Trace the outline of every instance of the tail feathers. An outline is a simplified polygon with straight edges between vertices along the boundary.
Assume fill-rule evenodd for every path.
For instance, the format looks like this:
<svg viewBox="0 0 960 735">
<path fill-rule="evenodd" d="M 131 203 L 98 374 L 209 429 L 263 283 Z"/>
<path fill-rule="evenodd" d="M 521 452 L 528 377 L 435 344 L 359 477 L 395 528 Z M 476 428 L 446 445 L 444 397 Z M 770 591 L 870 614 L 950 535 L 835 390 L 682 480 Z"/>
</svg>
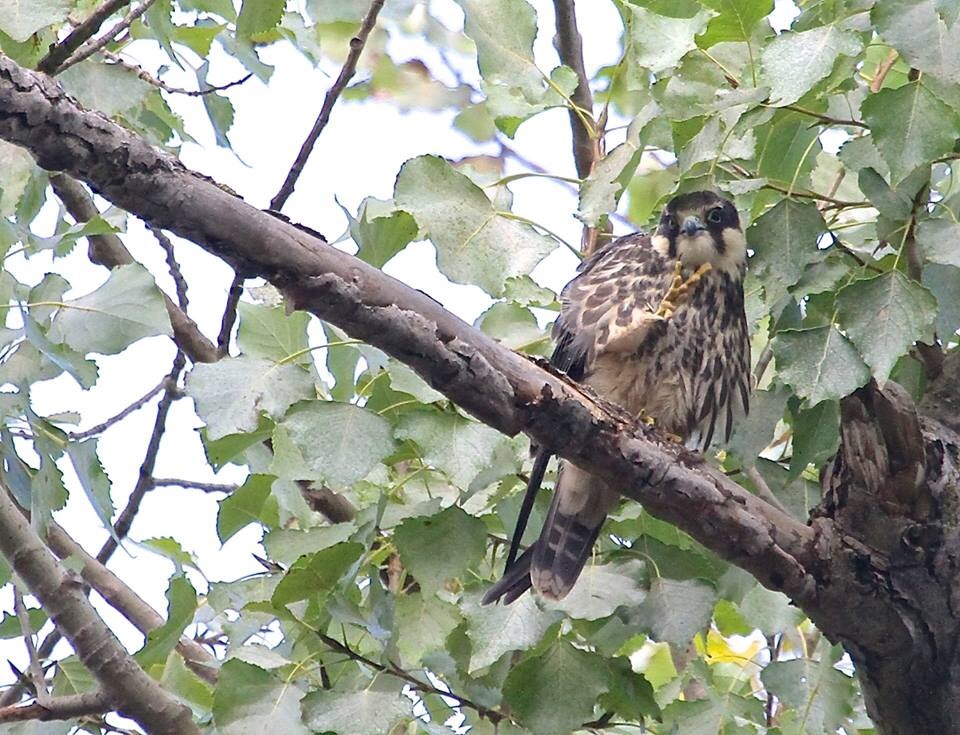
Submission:
<svg viewBox="0 0 960 735">
<path fill-rule="evenodd" d="M 505 569 L 510 569 L 514 564 L 537 493 L 541 485 L 551 455 L 546 449 L 542 448 L 537 450 L 535 459 L 521 507 L 519 512 L 505 564 Z"/>
<path fill-rule="evenodd" d="M 533 547 L 532 563 L 529 576 L 533 587 L 547 599 L 558 600 L 567 595 L 577 580 L 590 554 L 606 516 L 602 514 L 597 521 L 591 518 L 588 523 L 581 515 L 567 515 L 558 510 L 556 501 L 548 516 L 540 538 Z"/>
<path fill-rule="evenodd" d="M 501 600 L 506 604 L 512 603 L 531 587 L 530 569 L 533 556 L 533 547 L 526 550 L 510 567 L 505 570 L 503 577 L 499 580 L 486 592 L 481 601 L 482 606 Z"/>
</svg>

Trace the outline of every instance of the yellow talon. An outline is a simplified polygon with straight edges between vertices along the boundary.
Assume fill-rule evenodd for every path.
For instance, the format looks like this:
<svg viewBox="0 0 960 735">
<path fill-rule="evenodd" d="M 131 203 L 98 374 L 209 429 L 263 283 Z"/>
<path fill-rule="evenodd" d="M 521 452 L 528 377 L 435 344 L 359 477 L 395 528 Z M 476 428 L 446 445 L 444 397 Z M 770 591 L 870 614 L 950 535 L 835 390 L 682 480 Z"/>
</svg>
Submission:
<svg viewBox="0 0 960 735">
<path fill-rule="evenodd" d="M 661 302 L 657 310 L 656 315 L 665 319 L 670 318 L 676 310 L 686 302 L 693 289 L 706 273 L 713 268 L 709 262 L 703 263 L 685 282 L 682 277 L 682 263 L 678 260 L 676 264 L 670 287 Z"/>
</svg>

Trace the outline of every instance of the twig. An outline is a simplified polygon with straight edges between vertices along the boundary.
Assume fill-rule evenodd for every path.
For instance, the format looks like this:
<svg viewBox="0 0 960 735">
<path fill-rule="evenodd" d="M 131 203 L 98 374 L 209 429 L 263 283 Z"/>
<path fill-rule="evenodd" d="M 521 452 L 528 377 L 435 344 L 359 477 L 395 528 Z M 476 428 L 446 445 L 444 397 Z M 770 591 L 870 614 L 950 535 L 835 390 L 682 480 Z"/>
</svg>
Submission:
<svg viewBox="0 0 960 735">
<path fill-rule="evenodd" d="M 172 242 L 163 231 L 158 228 L 150 226 L 149 228 L 165 252 L 168 268 L 175 285 L 175 289 L 179 306 L 182 311 L 186 312 L 189 302 L 186 282 L 175 256 L 174 247 Z"/>
<path fill-rule="evenodd" d="M 235 484 L 206 482 L 168 478 L 154 478 L 152 481 L 152 487 L 167 487 L 171 486 L 201 490 L 205 492 L 217 492 L 230 493 L 235 492 L 238 486 Z"/>
<path fill-rule="evenodd" d="M 41 706 L 46 707 L 50 699 L 50 696 L 43 671 L 33 638 L 34 632 L 31 627 L 27 610 L 24 604 L 20 590 L 15 584 L 13 587 L 14 609 L 19 621 L 24 644 L 27 650 L 29 663 L 28 672 L 37 701 Z"/>
<path fill-rule="evenodd" d="M 68 434 L 70 441 L 78 441 L 101 434 L 110 427 L 119 422 L 148 403 L 154 396 L 168 386 L 168 380 L 166 377 L 148 392 L 113 416 L 99 424 L 81 432 L 76 432 Z"/>
<path fill-rule="evenodd" d="M 101 54 L 112 62 L 136 74 L 138 78 L 152 86 L 172 94 L 196 97 L 224 91 L 236 86 L 242 85 L 253 77 L 252 71 L 239 79 L 220 85 L 207 85 L 206 89 L 190 90 L 173 86 L 152 74 L 139 65 L 124 59 L 118 54 L 106 49 L 101 49 Z"/>
<path fill-rule="evenodd" d="M 152 488 L 152 476 L 161 440 L 166 427 L 166 421 L 169 410 L 178 393 L 175 386 L 185 365 L 184 353 L 178 351 L 171 370 L 166 379 L 167 387 L 158 405 L 156 418 L 144 458 L 141 465 L 137 482 L 123 510 L 114 524 L 114 534 L 106 540 L 96 558 L 103 565 L 110 558 L 118 546 L 118 540 L 124 539 L 128 533 L 145 495 Z"/>
<path fill-rule="evenodd" d="M 358 61 L 370 33 L 375 26 L 377 17 L 385 0 L 372 0 L 368 10 L 355 37 L 350 40 L 350 50 L 336 80 L 327 92 L 319 114 L 300 151 L 277 194 L 270 202 L 270 210 L 281 211 L 285 203 L 294 190 L 297 180 L 302 172 L 317 140 L 329 120 L 333 107 L 355 72 Z"/>
<path fill-rule="evenodd" d="M 90 38 L 97 33 L 103 23 L 113 14 L 130 3 L 130 0 L 108 0 L 92 12 L 88 18 L 79 25 L 65 38 L 59 43 L 51 46 L 47 53 L 37 64 L 37 70 L 52 75 L 56 73 L 61 63 Z"/>
<path fill-rule="evenodd" d="M 216 348 L 199 329 L 195 322 L 164 293 L 164 300 L 174 334 L 174 340 L 180 349 L 195 362 L 213 362 L 219 359 Z M 52 174 L 50 180 L 53 190 L 77 223 L 87 222 L 100 214 L 91 196 L 79 182 L 63 173 Z M 134 259 L 120 238 L 115 233 L 89 236 L 89 256 L 92 262 L 110 268 L 133 263 Z"/>
<path fill-rule="evenodd" d="M 177 701 L 140 668 L 113 633 L 98 615 L 84 593 L 83 586 L 50 552 L 11 498 L 4 486 L 0 492 L 0 551 L 13 569 L 71 644 L 79 659 L 98 681 L 111 703 L 148 731 L 160 735 L 200 735 L 189 709 Z"/>
<path fill-rule="evenodd" d="M 243 292 L 244 277 L 238 270 L 235 274 L 229 290 L 221 322 L 221 327 L 217 342 L 217 349 L 220 357 L 226 356 L 229 352 L 230 339 L 237 316 L 238 304 Z"/>
<path fill-rule="evenodd" d="M 0 723 L 35 720 L 43 721 L 71 719 L 79 716 L 103 714 L 111 710 L 110 698 L 101 691 L 48 698 L 43 705 L 39 702 L 23 705 L 15 705 L 0 707 Z"/>
<path fill-rule="evenodd" d="M 805 108 L 795 105 L 786 105 L 779 108 L 800 113 L 814 118 L 825 124 L 853 127 L 868 129 L 868 125 L 860 121 L 849 119 L 836 118 L 829 115 Z"/>
<path fill-rule="evenodd" d="M 145 0 L 140 5 L 128 12 L 126 16 L 101 37 L 86 44 L 74 53 L 61 64 L 58 71 L 62 71 L 86 59 L 105 47 L 124 31 L 130 27 L 132 23 L 144 14 L 156 0 Z"/>
<path fill-rule="evenodd" d="M 745 475 L 750 479 L 754 486 L 758 496 L 788 515 L 792 515 L 790 512 L 773 492 L 757 468 L 754 466 L 745 470 Z"/>
<path fill-rule="evenodd" d="M 882 88 L 885 78 L 896 62 L 898 58 L 898 53 L 896 49 L 891 49 L 883 61 L 879 63 L 876 73 L 870 83 L 869 89 L 872 93 L 876 93 Z"/>
<path fill-rule="evenodd" d="M 588 127 L 582 116 L 589 116 L 592 121 L 593 109 L 593 99 L 584 65 L 582 49 L 582 38 L 577 25 L 574 0 L 554 0 L 554 5 L 556 20 L 556 36 L 554 42 L 562 63 L 574 71 L 579 81 L 570 98 L 580 111 L 570 109 L 569 113 L 573 142 L 573 154 L 578 176 L 582 179 L 588 177 L 599 157 L 596 132 Z"/>
</svg>

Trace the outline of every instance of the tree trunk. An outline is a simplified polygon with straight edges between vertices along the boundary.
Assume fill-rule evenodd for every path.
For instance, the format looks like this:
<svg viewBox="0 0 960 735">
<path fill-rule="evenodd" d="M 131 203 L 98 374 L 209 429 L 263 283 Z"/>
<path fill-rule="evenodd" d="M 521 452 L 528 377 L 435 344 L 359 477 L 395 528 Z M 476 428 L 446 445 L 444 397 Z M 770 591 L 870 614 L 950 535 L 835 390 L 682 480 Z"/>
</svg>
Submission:
<svg viewBox="0 0 960 735">
<path fill-rule="evenodd" d="M 955 731 L 960 718 L 960 664 L 957 647 L 960 640 L 960 585 L 957 580 L 960 555 L 960 436 L 938 422 L 919 416 L 912 400 L 900 386 L 889 382 L 882 390 L 872 383 L 843 400 L 841 408 L 841 446 L 835 458 L 825 469 L 823 477 L 824 500 L 812 523 L 818 533 L 817 550 L 821 568 L 812 570 L 817 584 L 817 605 L 805 607 L 813 620 L 832 641 L 842 643 L 853 659 L 862 686 L 868 712 L 882 735 L 942 735 Z"/>
</svg>

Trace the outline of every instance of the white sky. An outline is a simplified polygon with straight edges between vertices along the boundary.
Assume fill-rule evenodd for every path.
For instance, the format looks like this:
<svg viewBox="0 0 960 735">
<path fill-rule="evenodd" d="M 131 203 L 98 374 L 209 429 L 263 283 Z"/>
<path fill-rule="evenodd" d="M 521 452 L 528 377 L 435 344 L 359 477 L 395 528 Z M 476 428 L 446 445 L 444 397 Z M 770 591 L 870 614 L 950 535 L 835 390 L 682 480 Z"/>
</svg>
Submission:
<svg viewBox="0 0 960 735">
<path fill-rule="evenodd" d="M 354 213 L 364 196 L 391 197 L 396 174 L 404 160 L 430 152 L 454 159 L 495 149 L 479 147 L 452 127 L 453 113 L 398 112 L 389 102 L 339 102 L 283 212 L 335 240 L 347 226 L 337 200 Z M 319 72 L 288 45 L 278 44 L 262 51 L 262 58 L 276 68 L 268 87 L 253 79 L 228 91 L 237 113 L 229 136 L 237 155 L 216 147 L 199 99 L 166 95 L 200 145 L 185 145 L 181 154 L 185 164 L 229 186 L 254 206 L 266 207 L 282 181 L 320 107 L 324 95 L 338 69 L 332 65 Z M 130 535 L 133 540 L 170 535 L 198 557 L 204 574 L 210 581 L 229 580 L 261 570 L 250 554 L 261 554 L 259 528 L 250 526 L 221 547 L 215 532 L 218 495 L 164 487 L 147 495 Z M 36 387 L 33 404 L 41 415 L 66 410 L 81 411 L 84 429 L 109 417 L 154 386 L 169 369 L 175 351 L 167 338 L 145 339 L 121 355 L 97 359 L 101 376 L 95 388 L 85 393 L 67 376 Z M 155 476 L 197 480 L 242 481 L 245 471 L 230 467 L 214 478 L 206 464 L 196 429 L 200 425 L 189 398 L 175 402 L 157 461 Z M 432 245 L 413 244 L 387 265 L 387 272 L 424 291 L 470 322 L 491 303 L 479 288 L 452 284 L 436 270 Z M 115 505 L 122 508 L 135 481 L 155 415 L 155 400 L 101 437 L 99 454 L 111 478 Z M 191 244 L 177 240 L 177 254 L 190 285 L 190 313 L 207 335 L 215 339 L 231 271 L 220 261 Z M 541 179 L 528 179 L 512 183 L 515 212 L 544 225 L 571 243 L 579 244 L 581 224 L 574 218 L 576 199 L 567 187 Z M 574 176 L 567 112 L 554 109 L 524 124 L 511 146 L 555 174 Z M 172 563 L 129 541 L 114 556 L 110 566 L 161 613 L 166 609 L 164 594 Z M 579 16 L 587 73 L 617 60 L 620 20 L 611 2 L 581 2 Z M 74 286 L 71 296 L 90 292 L 106 279 L 106 270 L 90 264 L 83 248 L 53 264 L 46 256 L 11 261 L 22 280 L 37 281 L 49 270 L 63 273 Z M 107 537 L 67 464 L 63 465 L 72 500 L 56 518 L 93 554 Z M 149 267 L 169 294 L 173 291 L 160 248 L 138 222 L 131 219 L 124 240 L 138 259 Z M 533 0 L 541 26 L 535 50 L 540 67 L 548 71 L 559 63 L 552 45 L 553 10 L 550 0 Z M 572 276 L 577 260 L 561 247 L 533 272 L 538 281 L 557 290 Z M 239 65 L 219 53 L 211 63 L 210 83 L 222 84 L 244 75 Z M 423 58 L 439 71 L 432 50 L 416 43 L 395 43 L 389 49 L 396 60 Z M 117 613 L 100 604 L 102 614 L 132 649 L 143 639 Z M 449 25 L 459 27 L 463 16 L 452 0 L 434 0 L 433 6 Z M 143 43 L 128 55 L 152 69 L 165 60 Z M 21 642 L 0 640 L 0 655 L 25 668 Z M 777 0 L 777 26 L 786 25 L 795 12 L 790 1 Z M 193 77 L 164 76 L 171 84 L 194 88 Z M 12 611 L 11 595 L 1 594 L 0 610 Z M 13 676 L 2 666 L 0 684 Z M 205 584 L 194 574 L 193 581 L 203 593 Z M 508 173 L 523 170 L 510 163 Z"/>
</svg>

